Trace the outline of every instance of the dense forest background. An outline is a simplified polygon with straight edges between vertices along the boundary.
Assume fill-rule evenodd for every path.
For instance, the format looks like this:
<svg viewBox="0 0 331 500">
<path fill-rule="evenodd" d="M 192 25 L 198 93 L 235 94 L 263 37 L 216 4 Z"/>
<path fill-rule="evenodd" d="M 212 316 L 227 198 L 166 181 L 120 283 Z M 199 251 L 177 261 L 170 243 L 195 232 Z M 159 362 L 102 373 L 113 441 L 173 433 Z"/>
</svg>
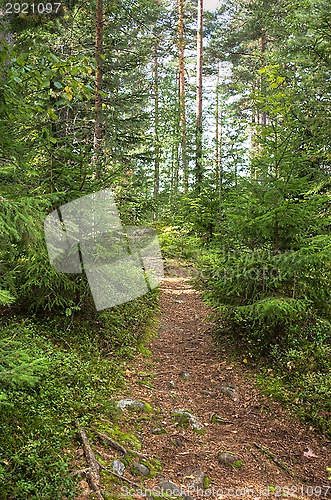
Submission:
<svg viewBox="0 0 331 500">
<path fill-rule="evenodd" d="M 66 470 L 56 451 L 71 437 L 70 423 L 76 418 L 88 418 L 97 410 L 100 386 L 94 383 L 102 370 L 115 387 L 122 382 L 120 359 L 132 355 L 148 334 L 150 318 L 157 307 L 157 291 L 113 309 L 96 314 L 85 275 L 59 274 L 50 267 L 43 229 L 45 216 L 65 203 L 105 188 L 112 188 L 123 225 L 150 225 L 157 229 L 165 258 L 177 257 L 192 260 L 197 270 L 196 283 L 214 309 L 218 328 L 214 336 L 227 335 L 234 343 L 241 342 L 248 361 L 267 360 L 281 375 L 268 378 L 267 391 L 296 408 L 297 413 L 322 432 L 330 433 L 331 395 L 330 326 L 331 239 L 330 235 L 331 151 L 331 12 L 329 2 L 320 0 L 224 0 L 214 12 L 203 11 L 203 0 L 121 0 L 83 2 L 71 0 L 41 4 L 34 13 L 30 4 L 3 4 L 0 10 L 0 309 L 2 329 L 0 345 L 0 399 L 3 422 L 0 475 L 11 498 L 40 498 L 34 491 L 44 491 L 44 498 L 56 498 Z M 99 358 L 100 352 L 113 358 L 112 365 Z M 109 395 L 101 398 L 108 410 L 111 406 Z"/>
</svg>

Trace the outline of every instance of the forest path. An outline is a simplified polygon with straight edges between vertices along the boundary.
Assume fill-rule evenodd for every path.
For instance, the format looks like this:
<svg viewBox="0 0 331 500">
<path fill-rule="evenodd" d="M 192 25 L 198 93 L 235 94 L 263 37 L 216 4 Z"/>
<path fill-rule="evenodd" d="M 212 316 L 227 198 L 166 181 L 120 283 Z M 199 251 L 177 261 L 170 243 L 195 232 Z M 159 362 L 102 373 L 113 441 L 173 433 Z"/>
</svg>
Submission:
<svg viewBox="0 0 331 500">
<path fill-rule="evenodd" d="M 208 333 L 211 326 L 205 319 L 211 311 L 203 302 L 200 293 L 191 287 L 187 270 L 174 264 L 170 268 L 162 283 L 160 301 L 161 310 L 159 327 L 156 335 L 147 347 L 151 352 L 149 356 L 139 354 L 126 372 L 126 387 L 118 398 L 129 398 L 147 403 L 152 407 L 153 413 L 134 413 L 126 408 L 122 410 L 121 431 L 126 432 L 130 429 L 141 442 L 141 453 L 159 457 L 163 470 L 149 478 L 135 477 L 125 471 L 124 476 L 136 483 L 143 484 L 142 491 L 133 488 L 130 493 L 133 498 L 144 498 L 146 489 L 171 488 L 170 480 L 182 489 L 182 494 L 197 498 L 211 497 L 222 500 L 245 497 L 254 500 L 270 497 L 281 498 L 331 498 L 331 486 L 326 469 L 330 464 L 330 442 L 321 436 L 313 434 L 296 419 L 290 418 L 280 405 L 260 395 L 255 382 L 256 372 L 239 360 L 233 360 L 227 352 L 226 345 L 216 350 Z M 231 467 L 219 462 L 218 454 L 222 452 L 235 453 L 237 461 L 242 460 L 242 467 Z M 185 409 L 198 420 L 181 418 L 188 426 L 177 427 L 171 412 Z M 121 482 L 114 486 L 112 493 L 121 497 L 123 485 L 132 488 L 127 484 Z M 276 463 L 267 456 L 259 446 L 276 456 Z M 192 429 L 202 423 L 203 433 L 199 434 Z M 203 493 L 203 483 L 211 491 Z M 303 456 L 310 449 L 313 456 Z M 288 470 L 281 468 L 280 461 Z"/>
</svg>

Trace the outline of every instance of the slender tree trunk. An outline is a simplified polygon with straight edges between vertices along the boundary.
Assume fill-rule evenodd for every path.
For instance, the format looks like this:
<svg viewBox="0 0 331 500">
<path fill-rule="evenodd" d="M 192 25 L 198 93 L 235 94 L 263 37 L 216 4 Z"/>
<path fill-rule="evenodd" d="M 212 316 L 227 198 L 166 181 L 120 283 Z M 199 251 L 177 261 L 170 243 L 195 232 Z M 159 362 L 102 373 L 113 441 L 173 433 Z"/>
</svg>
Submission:
<svg viewBox="0 0 331 500">
<path fill-rule="evenodd" d="M 173 186 L 174 190 L 174 204 L 177 205 L 177 200 L 179 184 L 179 165 L 180 161 L 179 154 L 179 145 L 181 141 L 182 136 L 180 136 L 181 132 L 181 120 L 180 97 L 180 74 L 178 74 L 178 90 L 179 94 L 178 97 L 179 109 L 176 103 L 176 108 L 174 116 L 174 143 L 175 147 L 174 151 L 175 155 L 174 160 L 175 160 L 174 167 L 174 182 Z M 182 161 L 183 159 L 183 150 L 182 148 Z M 181 143 L 181 147 L 183 148 L 183 143 Z M 184 191 L 185 189 L 185 180 L 184 182 Z"/>
<path fill-rule="evenodd" d="M 94 175 L 96 179 L 100 179 L 102 164 L 102 98 L 101 94 L 102 88 L 102 79 L 103 73 L 102 58 L 101 56 L 103 52 L 103 0 L 96 0 L 96 33 L 95 48 L 96 68 L 95 83 L 96 87 L 95 96 L 95 118 L 94 141 L 94 151 L 95 173 Z"/>
<path fill-rule="evenodd" d="M 9 56 L 13 45 L 13 34 L 6 29 L 9 25 L 9 20 L 6 21 L 1 19 L 4 17 L 5 13 L 5 9 L 0 7 L 0 53 L 5 43 L 7 43 L 9 47 L 9 52 L 8 54 Z M 7 61 L 7 65 L 9 64 Z"/>
<path fill-rule="evenodd" d="M 170 177 L 170 189 L 169 200 L 170 204 L 173 204 L 174 196 L 174 168 L 175 148 L 175 143 L 176 142 L 172 141 L 171 148 L 171 158 Z"/>
<path fill-rule="evenodd" d="M 223 128 L 223 109 L 221 105 L 220 116 L 220 125 L 219 146 L 219 152 L 218 156 L 219 160 L 218 167 L 218 174 L 219 194 L 219 221 L 221 224 L 222 208 L 222 181 L 223 175 L 222 150 Z"/>
<path fill-rule="evenodd" d="M 219 142 L 218 138 L 219 132 L 219 59 L 217 62 L 217 70 L 216 91 L 216 106 L 215 127 L 215 155 L 216 175 L 218 171 L 219 161 Z"/>
<path fill-rule="evenodd" d="M 184 33 L 183 10 L 183 0 L 179 0 L 179 43 L 178 41 L 179 49 L 179 89 L 180 113 L 181 135 L 181 148 L 183 171 L 183 182 L 184 192 L 187 193 L 188 189 L 188 171 L 187 148 L 186 126 L 185 105 L 185 95 L 184 52 L 184 46 L 183 37 Z"/>
<path fill-rule="evenodd" d="M 202 44 L 203 36 L 202 32 L 203 26 L 203 0 L 198 0 L 198 14 L 197 37 L 197 84 L 196 107 L 196 184 L 198 193 L 202 192 L 201 191 L 202 179 Z"/>
<path fill-rule="evenodd" d="M 175 156 L 174 161 L 175 159 L 174 180 L 174 194 L 175 204 L 177 204 L 177 200 L 179 183 L 179 143 L 177 139 L 176 138 L 175 149 Z M 177 129 L 177 134 L 178 132 L 178 127 Z"/>
<path fill-rule="evenodd" d="M 262 37 L 261 38 L 261 44 L 262 62 L 262 66 L 266 65 L 265 64 L 264 51 L 265 53 L 267 43 L 265 34 L 263 33 Z M 261 113 L 261 123 L 264 128 L 266 125 L 266 113 L 265 109 L 262 108 Z M 261 93 L 265 94 L 265 88 L 264 86 L 262 76 L 261 78 Z"/>
<path fill-rule="evenodd" d="M 255 109 L 256 108 L 252 107 L 252 115 L 251 122 L 252 126 L 251 131 L 251 139 L 250 150 L 251 170 L 251 177 L 255 179 L 255 175 L 256 169 L 253 169 L 253 160 L 255 155 L 256 143 L 256 139 L 255 134 L 256 136 L 255 121 Z"/>
<path fill-rule="evenodd" d="M 276 138 L 275 136 L 276 141 L 275 162 L 275 181 L 276 185 L 275 194 L 275 221 L 274 226 L 275 246 L 275 250 L 277 253 L 279 246 L 279 237 L 278 216 L 278 185 L 277 187 L 279 174 L 278 167 L 277 159 L 278 157 L 278 138 L 277 129 L 275 129 L 276 133 Z"/>
<path fill-rule="evenodd" d="M 159 105 L 159 101 L 158 70 L 158 49 L 157 42 L 155 42 L 154 49 L 154 97 L 155 101 L 154 116 L 154 139 L 155 143 L 154 150 L 155 153 L 154 158 L 154 200 L 156 204 L 158 202 L 159 192 L 159 176 L 160 154 L 159 131 L 159 111 L 158 107 Z M 153 215 L 154 220 L 158 218 L 157 207 Z"/>
</svg>

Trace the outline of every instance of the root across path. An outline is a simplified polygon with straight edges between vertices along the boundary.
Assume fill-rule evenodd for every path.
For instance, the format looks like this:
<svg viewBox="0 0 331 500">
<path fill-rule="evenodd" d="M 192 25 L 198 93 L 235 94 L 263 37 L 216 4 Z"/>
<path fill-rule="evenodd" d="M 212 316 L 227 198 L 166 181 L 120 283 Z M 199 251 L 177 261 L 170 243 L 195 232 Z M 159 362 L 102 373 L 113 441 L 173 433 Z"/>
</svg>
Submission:
<svg viewBox="0 0 331 500">
<path fill-rule="evenodd" d="M 235 498 L 263 499 L 268 497 L 281 498 L 331 498 L 331 483 L 327 469 L 331 464 L 331 442 L 324 437 L 313 433 L 300 421 L 291 417 L 277 402 L 273 402 L 261 395 L 256 385 L 256 368 L 248 366 L 240 360 L 229 356 L 226 345 L 215 347 L 209 333 L 212 326 L 207 319 L 211 311 L 202 300 L 201 294 L 192 287 L 184 269 L 174 265 L 162 282 L 160 302 L 161 310 L 158 331 L 147 347 L 149 354 L 139 354 L 126 373 L 126 388 L 117 398 L 123 402 L 118 426 L 123 435 L 129 430 L 141 445 L 136 457 L 131 453 L 130 460 L 124 459 L 126 466 L 122 475 L 142 487 L 129 489 L 129 485 L 120 481 L 107 488 L 114 496 L 140 498 L 154 494 L 199 498 L 209 497 L 224 500 Z M 150 474 L 144 477 L 143 470 L 132 468 L 132 459 L 149 469 Z M 112 453 L 110 448 L 106 451 L 114 460 L 123 457 L 114 445 Z M 130 410 L 129 401 L 144 403 L 142 409 Z M 132 448 L 134 442 L 122 443 L 123 447 Z M 154 457 L 154 461 L 142 457 Z M 174 486 L 180 489 L 179 495 Z"/>
</svg>

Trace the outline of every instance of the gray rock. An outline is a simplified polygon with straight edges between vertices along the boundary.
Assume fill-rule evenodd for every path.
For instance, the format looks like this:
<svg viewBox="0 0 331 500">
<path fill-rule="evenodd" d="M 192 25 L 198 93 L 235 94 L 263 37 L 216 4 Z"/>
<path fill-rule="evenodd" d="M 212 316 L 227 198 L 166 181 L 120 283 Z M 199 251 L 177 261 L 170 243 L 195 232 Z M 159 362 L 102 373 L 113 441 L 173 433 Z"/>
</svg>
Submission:
<svg viewBox="0 0 331 500">
<path fill-rule="evenodd" d="M 193 471 L 194 478 L 190 484 L 191 487 L 195 488 L 204 486 L 205 477 L 205 473 L 199 469 L 197 469 Z"/>
<path fill-rule="evenodd" d="M 184 481 L 189 484 L 187 485 L 191 488 L 204 487 L 205 477 L 205 473 L 201 470 L 197 468 L 186 468 L 181 471 L 180 470 L 180 474 L 184 476 Z"/>
<path fill-rule="evenodd" d="M 118 474 L 119 475 L 123 475 L 125 469 L 125 465 L 119 460 L 114 460 L 111 464 L 114 472 Z"/>
<path fill-rule="evenodd" d="M 186 417 L 187 419 L 190 423 L 193 429 L 197 431 L 201 431 L 204 430 L 204 427 L 195 416 L 191 414 L 188 410 L 184 409 L 177 409 L 179 410 L 174 410 L 171 414 L 172 416 L 177 417 Z"/>
<path fill-rule="evenodd" d="M 223 393 L 227 395 L 233 399 L 235 401 L 239 401 L 239 395 L 237 390 L 236 387 L 229 384 L 230 385 L 222 385 L 217 387 L 218 390 Z"/>
<path fill-rule="evenodd" d="M 164 478 L 160 478 L 158 481 L 159 485 L 161 489 L 161 493 L 162 495 L 166 493 L 166 494 L 175 495 L 180 495 L 180 490 L 181 490 L 180 486 L 179 486 L 171 481 Z"/>
<path fill-rule="evenodd" d="M 150 470 L 144 465 L 137 462 L 133 462 L 132 466 L 133 466 L 135 472 L 137 472 L 137 473 L 147 477 L 150 473 Z"/>
<path fill-rule="evenodd" d="M 176 445 L 176 446 L 180 448 L 184 446 L 183 445 L 180 439 L 178 438 L 173 438 L 175 439 L 171 441 Z"/>
<path fill-rule="evenodd" d="M 130 407 L 130 408 L 138 410 L 138 409 L 142 410 L 146 409 L 146 407 L 145 403 L 141 401 L 135 400 Z"/>
<path fill-rule="evenodd" d="M 191 375 L 189 373 L 182 371 L 184 372 L 180 372 L 179 374 L 180 378 L 184 379 L 182 380 L 187 380 L 191 379 Z"/>
<path fill-rule="evenodd" d="M 122 409 L 127 408 L 137 410 L 139 409 L 144 410 L 146 407 L 145 403 L 137 400 L 127 399 L 122 399 L 124 400 L 120 400 L 117 404 L 118 407 Z"/>
<path fill-rule="evenodd" d="M 209 391 L 207 390 L 201 390 L 201 392 L 200 390 L 201 394 L 209 396 L 214 398 L 215 396 L 216 398 L 217 394 Z"/>
<path fill-rule="evenodd" d="M 190 495 L 182 494 L 181 493 L 181 498 L 183 498 L 185 500 L 195 500 L 194 498 L 189 496 Z"/>
<path fill-rule="evenodd" d="M 154 427 L 156 428 L 152 429 L 152 433 L 157 435 L 160 434 L 165 434 L 166 432 L 166 430 L 164 428 L 160 427 Z"/>
<path fill-rule="evenodd" d="M 218 454 L 217 458 L 220 464 L 223 464 L 232 467 L 241 467 L 242 463 L 242 460 L 240 456 L 234 453 L 230 452 L 222 452 Z"/>
<path fill-rule="evenodd" d="M 172 329 L 172 325 L 168 324 L 164 322 L 160 322 L 160 324 L 158 330 L 159 333 L 162 333 Z"/>
</svg>

